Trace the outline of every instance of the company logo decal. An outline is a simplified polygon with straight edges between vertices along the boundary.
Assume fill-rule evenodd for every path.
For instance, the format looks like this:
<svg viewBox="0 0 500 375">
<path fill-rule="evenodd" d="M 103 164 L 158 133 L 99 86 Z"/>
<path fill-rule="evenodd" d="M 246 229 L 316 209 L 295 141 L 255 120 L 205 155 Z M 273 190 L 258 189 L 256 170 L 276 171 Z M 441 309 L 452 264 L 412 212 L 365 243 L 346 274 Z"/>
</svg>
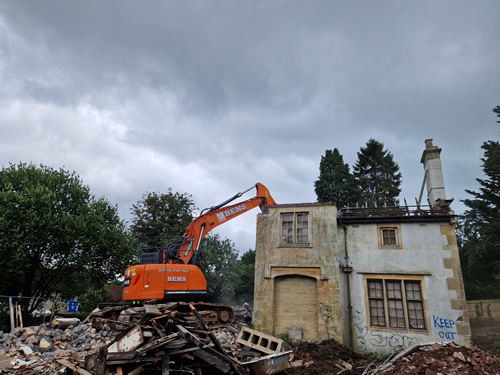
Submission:
<svg viewBox="0 0 500 375">
<path fill-rule="evenodd" d="M 167 278 L 167 282 L 186 282 L 187 278 L 185 277 L 178 277 L 170 276 Z"/>
</svg>

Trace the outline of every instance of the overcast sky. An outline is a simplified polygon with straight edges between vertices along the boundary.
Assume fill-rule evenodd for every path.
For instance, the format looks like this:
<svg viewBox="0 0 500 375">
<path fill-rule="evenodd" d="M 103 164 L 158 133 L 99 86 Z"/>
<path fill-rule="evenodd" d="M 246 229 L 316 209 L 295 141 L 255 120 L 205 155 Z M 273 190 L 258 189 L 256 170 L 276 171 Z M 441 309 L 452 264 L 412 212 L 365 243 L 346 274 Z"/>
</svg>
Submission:
<svg viewBox="0 0 500 375">
<path fill-rule="evenodd" d="M 96 196 L 104 196 L 113 204 L 118 204 L 121 219 L 130 222 L 130 208 L 145 192 L 189 192 L 199 210 L 214 205 L 260 181 L 267 186 L 277 203 L 304 203 L 317 201 L 313 185 L 319 174 L 319 162 L 326 149 L 337 148 L 351 167 L 357 161 L 357 153 L 371 137 L 383 143 L 400 167 L 403 178 L 401 197 L 412 204 L 419 195 L 424 173 L 420 160 L 427 137 L 443 149 L 441 155 L 447 197 L 456 199 L 452 206 L 460 214 L 466 189 L 478 189 L 475 179 L 482 176 L 480 145 L 488 139 L 498 140 L 499 129 L 492 108 L 500 104 L 500 4 L 499 0 L 349 1 L 221 1 L 215 0 L 173 1 L 164 0 L 132 1 L 0 0 L 0 164 L 5 167 L 19 161 L 75 171 Z M 232 240 L 240 253 L 255 247 L 255 210 L 217 229 L 217 233 Z"/>
</svg>

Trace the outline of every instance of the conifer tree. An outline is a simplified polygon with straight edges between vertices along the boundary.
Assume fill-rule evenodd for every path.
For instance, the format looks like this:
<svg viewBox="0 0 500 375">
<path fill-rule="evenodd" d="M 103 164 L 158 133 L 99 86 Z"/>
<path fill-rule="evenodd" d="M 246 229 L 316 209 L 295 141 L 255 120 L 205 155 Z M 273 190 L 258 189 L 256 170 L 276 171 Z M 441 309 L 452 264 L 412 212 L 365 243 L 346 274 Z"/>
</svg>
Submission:
<svg viewBox="0 0 500 375">
<path fill-rule="evenodd" d="M 400 187 L 402 179 L 398 164 L 394 160 L 392 153 L 385 149 L 383 143 L 371 138 L 363 149 L 363 146 L 358 153 L 358 159 L 353 168 L 353 174 L 355 181 L 357 201 L 361 204 L 367 204 L 369 207 L 389 205 L 395 205 L 400 192 Z"/>
<path fill-rule="evenodd" d="M 343 161 L 343 157 L 336 147 L 333 151 L 329 149 L 325 151 L 325 155 L 321 157 L 320 168 L 320 174 L 317 181 L 314 184 L 318 202 L 335 202 L 339 208 L 348 206 L 353 197 L 353 178 L 349 170 L 349 165 Z"/>
<path fill-rule="evenodd" d="M 484 157 L 481 159 L 484 173 L 487 178 L 477 180 L 480 186 L 479 191 L 465 190 L 474 198 L 462 200 L 468 208 L 459 221 L 458 229 L 460 252 L 467 298 L 500 298 L 500 181 L 500 142 L 490 140 L 483 143 Z M 492 110 L 500 116 L 500 106 Z"/>
</svg>

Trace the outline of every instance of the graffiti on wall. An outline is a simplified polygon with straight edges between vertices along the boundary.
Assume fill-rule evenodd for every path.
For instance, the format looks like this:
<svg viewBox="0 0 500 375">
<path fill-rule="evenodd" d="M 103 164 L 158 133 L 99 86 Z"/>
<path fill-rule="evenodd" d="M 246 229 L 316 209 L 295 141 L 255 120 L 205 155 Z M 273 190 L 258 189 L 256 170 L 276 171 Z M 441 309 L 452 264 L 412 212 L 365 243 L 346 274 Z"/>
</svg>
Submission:
<svg viewBox="0 0 500 375">
<path fill-rule="evenodd" d="M 365 313 L 364 308 L 360 305 L 355 305 L 353 308 L 353 333 L 356 349 L 363 351 L 367 349 L 367 342 L 370 346 L 394 348 L 403 347 L 407 347 L 416 343 L 420 340 L 412 336 L 396 333 L 384 330 L 368 330 L 366 323 Z"/>
<path fill-rule="evenodd" d="M 441 339 L 451 340 L 455 340 L 455 336 L 458 332 L 454 331 L 456 327 L 456 322 L 453 320 L 442 318 L 438 316 L 433 315 L 433 322 L 434 328 L 438 328 L 438 334 Z"/>
</svg>

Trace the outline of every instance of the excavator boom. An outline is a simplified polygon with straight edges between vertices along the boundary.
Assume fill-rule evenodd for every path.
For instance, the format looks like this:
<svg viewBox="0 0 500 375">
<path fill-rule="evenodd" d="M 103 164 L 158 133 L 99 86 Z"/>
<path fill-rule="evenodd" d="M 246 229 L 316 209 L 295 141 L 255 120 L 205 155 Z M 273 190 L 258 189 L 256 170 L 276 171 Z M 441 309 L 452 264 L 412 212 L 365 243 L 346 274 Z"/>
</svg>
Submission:
<svg viewBox="0 0 500 375">
<path fill-rule="evenodd" d="M 271 206 L 276 204 L 265 185 L 258 183 L 248 189 L 239 193 L 218 205 L 202 211 L 200 215 L 192 221 L 186 230 L 182 241 L 170 245 L 160 251 L 152 253 L 146 253 L 141 256 L 141 265 L 129 266 L 125 272 L 125 278 L 123 292 L 123 301 L 171 300 L 197 300 L 206 298 L 206 280 L 203 274 L 196 264 L 199 253 L 199 246 L 204 237 L 213 229 L 257 207 L 264 211 L 267 206 Z M 253 198 L 231 205 L 227 205 L 253 188 L 257 190 L 256 194 Z"/>
</svg>

